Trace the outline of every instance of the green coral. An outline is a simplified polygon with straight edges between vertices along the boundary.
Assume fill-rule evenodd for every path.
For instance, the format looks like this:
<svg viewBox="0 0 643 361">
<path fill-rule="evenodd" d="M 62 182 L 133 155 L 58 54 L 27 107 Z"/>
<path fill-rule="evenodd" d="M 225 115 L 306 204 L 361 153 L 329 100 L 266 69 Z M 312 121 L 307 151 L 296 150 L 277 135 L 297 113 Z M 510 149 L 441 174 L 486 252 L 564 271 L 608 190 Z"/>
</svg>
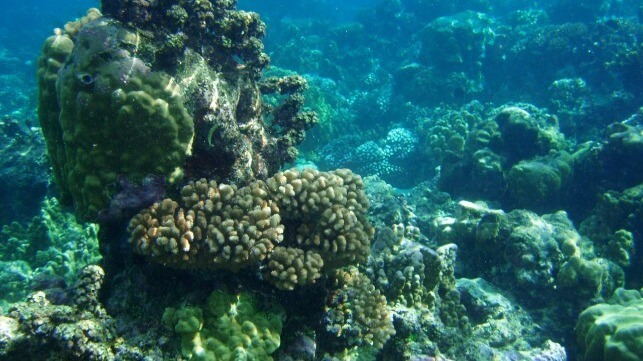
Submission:
<svg viewBox="0 0 643 361">
<path fill-rule="evenodd" d="M 566 152 L 563 151 L 546 156 L 519 162 L 510 169 L 507 176 L 507 189 L 508 195 L 515 207 L 523 208 L 528 207 L 533 210 L 548 210 L 550 204 L 555 204 L 555 200 L 562 198 L 569 187 L 571 183 L 573 174 L 573 157 Z"/>
<path fill-rule="evenodd" d="M 617 287 L 623 285 L 625 276 L 621 268 L 613 263 L 601 258 L 588 260 L 578 256 L 572 256 L 561 266 L 557 276 L 557 284 L 562 289 L 572 289 L 575 295 L 588 298 L 597 297 L 605 298 L 613 290 Z"/>
<path fill-rule="evenodd" d="M 643 353 L 643 299 L 639 291 L 619 288 L 615 292 L 609 302 L 595 305 L 588 308 L 580 314 L 576 328 L 578 342 L 581 347 L 582 360 L 587 361 L 635 361 L 640 360 Z"/>
<path fill-rule="evenodd" d="M 238 294 L 234 294 L 221 290 L 215 290 L 209 297 L 205 306 L 197 307 L 167 308 L 163 315 L 163 324 L 181 336 L 181 352 L 184 357 L 193 360 L 272 360 L 271 354 L 279 347 L 285 311 L 278 304 L 267 302 L 251 292 L 242 292 Z"/>
<path fill-rule="evenodd" d="M 68 284 L 72 284 L 78 272 L 85 266 L 98 263 L 101 258 L 99 250 L 98 233 L 98 225 L 89 223 L 85 224 L 77 222 L 73 214 L 66 212 L 56 198 L 48 198 L 43 201 L 40 215 L 36 217 L 26 226 L 16 223 L 4 226 L 0 235 L 0 277 L 3 281 L 0 285 L 1 294 L 0 305 L 5 302 L 13 302 L 18 301 L 25 297 L 30 290 L 29 283 L 34 276 L 42 274 L 50 276 L 58 276 L 64 278 Z"/>
<path fill-rule="evenodd" d="M 65 155 L 64 148 L 57 146 L 63 144 L 61 124 L 57 121 L 60 110 L 57 97 L 56 84 L 56 80 L 58 77 L 58 72 L 74 49 L 74 41 L 67 34 L 60 34 L 49 37 L 45 42 L 43 46 L 42 53 L 38 60 L 38 71 L 37 69 L 39 91 L 38 96 L 38 113 L 42 130 L 44 135 L 47 140 L 47 150 L 52 164 L 62 164 L 65 160 Z M 65 184 L 67 176 L 61 167 L 53 167 L 54 176 L 57 184 Z M 61 198 L 66 203 L 72 200 L 67 187 L 60 187 Z"/>
<path fill-rule="evenodd" d="M 418 242 L 420 234 L 418 227 L 399 225 L 392 227 L 383 227 L 378 230 L 373 246 L 376 250 L 369 259 L 366 271 L 369 276 L 386 297 L 391 304 L 400 304 L 406 306 L 421 306 L 432 307 L 436 299 L 436 294 L 441 275 L 442 268 L 444 265 L 437 252 Z"/>
<path fill-rule="evenodd" d="M 611 260 L 623 267 L 626 267 L 630 265 L 635 248 L 635 243 L 634 236 L 631 232 L 621 229 L 616 231 L 610 239 L 607 246 L 608 251 L 606 256 Z"/>
<path fill-rule="evenodd" d="M 591 213 L 581 224 L 579 228 L 580 232 L 590 238 L 595 244 L 598 253 L 624 267 L 628 267 L 639 264 L 641 258 L 635 256 L 635 251 L 640 243 L 640 233 L 643 228 L 643 183 L 631 188 L 626 189 L 621 192 L 612 190 L 605 192 L 598 197 L 598 201 Z"/>
<path fill-rule="evenodd" d="M 606 298 L 618 287 L 624 283 L 624 272 L 618 265 L 604 258 L 598 257 L 594 252 L 592 243 L 577 232 L 572 222 L 564 211 L 539 216 L 532 212 L 524 210 L 514 210 L 508 213 L 465 201 L 460 201 L 456 219 L 449 224 L 445 224 L 442 232 L 439 236 L 443 242 L 457 242 L 461 247 L 461 256 L 474 274 L 488 274 L 497 282 L 510 284 L 521 290 L 521 296 L 537 299 L 546 299 L 550 297 L 563 297 L 575 299 L 582 304 L 594 300 Z"/>
<path fill-rule="evenodd" d="M 500 134 L 500 144 L 498 144 L 500 152 L 509 158 L 510 162 L 514 162 L 518 160 L 525 159 L 540 155 L 546 155 L 550 151 L 564 148 L 565 144 L 563 134 L 559 132 L 557 117 L 545 113 L 541 110 L 529 104 L 518 104 L 515 106 L 511 106 L 498 109 L 494 121 L 497 123 Z"/>
<path fill-rule="evenodd" d="M 152 71 L 140 60 L 133 55 L 144 40 L 140 35 L 107 18 L 99 18 L 83 25 L 74 40 L 63 33 L 47 40 L 39 63 L 40 99 L 40 121 L 44 131 L 57 182 L 66 203 L 71 198 L 76 205 L 78 215 L 85 219 L 95 219 L 99 211 L 106 208 L 112 195 L 109 190 L 119 174 L 132 180 L 139 181 L 149 174 L 165 175 L 171 183 L 181 177 L 183 161 L 190 152 L 194 130 L 192 119 L 184 106 L 179 86 L 165 73 Z M 68 60 L 59 67 L 57 62 Z M 57 76 L 52 73 L 58 68 Z"/>
</svg>

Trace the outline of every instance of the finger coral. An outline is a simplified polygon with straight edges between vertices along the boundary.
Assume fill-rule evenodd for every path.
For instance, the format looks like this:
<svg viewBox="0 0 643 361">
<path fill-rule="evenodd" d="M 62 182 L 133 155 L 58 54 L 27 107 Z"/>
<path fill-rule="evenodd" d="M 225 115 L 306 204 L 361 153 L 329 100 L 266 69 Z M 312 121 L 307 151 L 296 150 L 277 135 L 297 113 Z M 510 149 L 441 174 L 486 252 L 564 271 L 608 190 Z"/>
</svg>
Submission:
<svg viewBox="0 0 643 361">
<path fill-rule="evenodd" d="M 368 277 L 360 273 L 355 267 L 345 270 L 337 270 L 335 277 L 335 286 L 337 290 L 329 299 L 324 320 L 327 330 L 335 335 L 349 347 L 361 345 L 370 345 L 378 349 L 382 348 L 384 344 L 395 332 L 386 304 L 386 300 L 370 281 Z"/>
<path fill-rule="evenodd" d="M 368 205 L 361 178 L 348 170 L 325 172 L 307 169 L 302 171 L 292 170 L 278 173 L 264 181 L 256 181 L 242 188 L 204 180 L 188 183 L 181 191 L 182 199 L 181 204 L 171 199 L 165 199 L 142 211 L 132 219 L 129 226 L 130 242 L 136 252 L 168 266 L 189 269 L 223 269 L 235 271 L 267 261 L 264 271 L 265 279 L 282 289 L 292 289 L 300 285 L 312 284 L 326 271 L 365 261 L 370 251 L 370 241 L 374 232 L 365 215 Z"/>
</svg>

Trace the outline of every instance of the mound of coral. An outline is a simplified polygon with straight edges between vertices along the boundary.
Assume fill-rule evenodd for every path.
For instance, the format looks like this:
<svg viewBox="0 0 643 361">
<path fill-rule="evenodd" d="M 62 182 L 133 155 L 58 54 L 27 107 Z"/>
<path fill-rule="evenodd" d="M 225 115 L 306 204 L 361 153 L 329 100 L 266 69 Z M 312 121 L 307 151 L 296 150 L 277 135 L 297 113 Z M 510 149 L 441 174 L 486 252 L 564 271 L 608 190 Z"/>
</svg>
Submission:
<svg viewBox="0 0 643 361">
<path fill-rule="evenodd" d="M 244 184 L 255 178 L 266 178 L 297 155 L 295 147 L 304 139 L 305 133 L 316 121 L 315 113 L 302 111 L 305 80 L 298 76 L 258 80 L 268 61 L 261 41 L 266 27 L 256 14 L 235 10 L 235 2 L 166 2 L 158 6 L 144 2 L 104 3 L 105 17 L 96 9 L 91 9 L 84 18 L 67 24 L 46 40 L 38 64 L 39 94 L 39 116 L 63 204 L 74 204 L 80 217 L 93 221 L 114 195 L 117 176 L 123 176 L 134 182 L 140 182 L 148 175 L 164 176 L 169 184 L 175 184 L 186 174 L 193 179 L 202 176 Z M 282 102 L 264 107 L 261 95 L 278 93 Z M 200 46 L 208 40 L 213 46 Z"/>
<path fill-rule="evenodd" d="M 179 309 L 167 308 L 163 314 L 163 324 L 181 336 L 181 354 L 188 359 L 221 360 L 271 360 L 270 356 L 280 345 L 280 335 L 282 331 L 284 312 L 279 305 L 267 303 L 251 293 L 243 293 L 236 295 L 219 290 L 213 292 L 209 297 L 205 307 L 183 307 Z"/>
<path fill-rule="evenodd" d="M 640 293 L 636 290 L 627 290 L 619 288 L 608 302 L 591 306 L 580 314 L 576 328 L 579 343 L 585 360 L 639 360 L 643 352 L 643 301 Z"/>
</svg>

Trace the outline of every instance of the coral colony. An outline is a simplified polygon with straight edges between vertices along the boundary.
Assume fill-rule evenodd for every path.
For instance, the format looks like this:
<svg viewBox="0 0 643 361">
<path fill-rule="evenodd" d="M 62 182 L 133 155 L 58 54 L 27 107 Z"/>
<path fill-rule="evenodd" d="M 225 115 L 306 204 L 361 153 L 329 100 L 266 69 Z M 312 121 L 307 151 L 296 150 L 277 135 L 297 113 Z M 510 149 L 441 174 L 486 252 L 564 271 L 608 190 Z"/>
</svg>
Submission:
<svg viewBox="0 0 643 361">
<path fill-rule="evenodd" d="M 0 360 L 54 360 L 391 361 L 450 360 L 630 361 L 643 360 L 643 78 L 641 6 L 634 1 L 550 1 L 545 4 L 515 1 L 385 0 L 337 3 L 331 0 L 240 2 L 239 8 L 255 8 L 260 14 L 237 9 L 237 0 L 107 0 L 81 18 L 62 24 L 41 46 L 33 88 L 24 85 L 11 49 L 0 45 L 0 273 Z"/>
</svg>

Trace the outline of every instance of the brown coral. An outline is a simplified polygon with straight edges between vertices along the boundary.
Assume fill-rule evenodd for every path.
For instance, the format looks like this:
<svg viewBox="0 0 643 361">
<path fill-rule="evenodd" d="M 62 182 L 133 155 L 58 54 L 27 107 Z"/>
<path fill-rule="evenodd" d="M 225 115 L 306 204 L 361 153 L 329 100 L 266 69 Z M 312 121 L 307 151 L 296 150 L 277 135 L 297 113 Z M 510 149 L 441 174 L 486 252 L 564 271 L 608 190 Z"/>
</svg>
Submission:
<svg viewBox="0 0 643 361">
<path fill-rule="evenodd" d="M 312 284 L 321 276 L 321 270 L 324 264 L 323 260 L 319 254 L 313 251 L 303 251 L 302 249 L 289 247 L 276 247 L 272 253 L 267 268 L 264 278 L 281 289 L 291 290 L 298 286 Z"/>
<path fill-rule="evenodd" d="M 370 241 L 374 232 L 365 215 L 368 205 L 361 178 L 348 170 L 325 172 L 307 169 L 302 171 L 292 170 L 278 173 L 265 181 L 256 181 L 242 188 L 204 180 L 188 183 L 181 192 L 182 204 L 170 199 L 165 199 L 142 211 L 131 220 L 129 228 L 131 235 L 130 242 L 137 253 L 150 257 L 158 262 L 172 267 L 192 269 L 224 269 L 235 271 L 267 261 L 264 271 L 265 279 L 282 289 L 292 289 L 300 285 L 313 284 L 323 272 L 366 261 L 370 250 Z"/>
<path fill-rule="evenodd" d="M 149 256 L 166 265 L 182 268 L 226 268 L 234 271 L 262 260 L 271 252 L 275 244 L 280 243 L 283 237 L 283 229 L 276 205 L 267 198 L 268 194 L 262 187 L 263 182 L 257 182 L 250 186 L 237 190 L 236 187 L 223 184 L 219 185 L 213 181 L 200 180 L 188 183 L 181 192 L 184 208 L 180 208 L 177 202 L 170 199 L 166 199 L 143 211 L 133 218 L 130 224 L 131 240 L 138 253 Z"/>
<path fill-rule="evenodd" d="M 385 298 L 375 287 L 367 276 L 360 273 L 357 268 L 352 267 L 346 270 L 338 270 L 334 276 L 334 287 L 338 290 L 328 299 L 325 321 L 327 330 L 333 333 L 349 347 L 365 345 L 371 345 L 377 349 L 381 349 L 386 342 L 395 332 Z"/>
</svg>

